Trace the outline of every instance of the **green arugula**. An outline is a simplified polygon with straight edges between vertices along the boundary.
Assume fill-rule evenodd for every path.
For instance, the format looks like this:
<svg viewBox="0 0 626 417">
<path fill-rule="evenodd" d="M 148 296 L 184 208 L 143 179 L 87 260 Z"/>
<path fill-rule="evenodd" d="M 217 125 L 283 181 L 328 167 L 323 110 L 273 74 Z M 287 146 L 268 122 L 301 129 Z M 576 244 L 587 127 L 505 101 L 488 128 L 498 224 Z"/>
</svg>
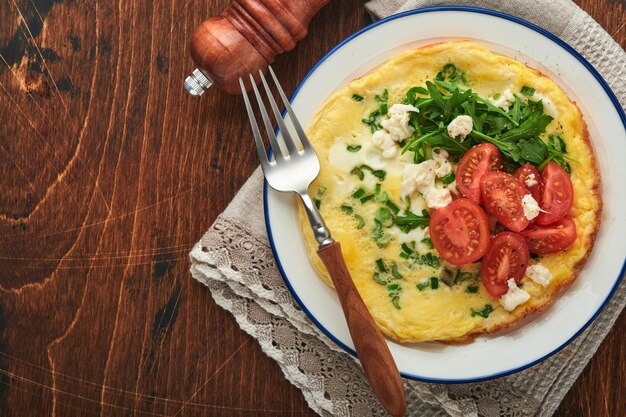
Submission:
<svg viewBox="0 0 626 417">
<path fill-rule="evenodd" d="M 409 211 L 405 211 L 404 215 L 399 215 L 393 220 L 393 224 L 394 224 L 404 233 L 408 233 L 412 230 L 418 228 L 425 229 L 429 224 L 430 216 L 427 210 L 423 210 L 421 216 L 415 214 Z"/>
</svg>

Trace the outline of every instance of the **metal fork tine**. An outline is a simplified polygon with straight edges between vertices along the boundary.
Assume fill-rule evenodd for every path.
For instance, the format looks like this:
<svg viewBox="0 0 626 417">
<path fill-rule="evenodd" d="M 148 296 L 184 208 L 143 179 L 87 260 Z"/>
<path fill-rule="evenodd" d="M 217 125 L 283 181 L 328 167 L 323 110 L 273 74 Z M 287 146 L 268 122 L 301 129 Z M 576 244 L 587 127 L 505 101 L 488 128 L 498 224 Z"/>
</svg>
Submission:
<svg viewBox="0 0 626 417">
<path fill-rule="evenodd" d="M 240 76 L 239 81 L 246 108 L 250 122 L 257 150 L 258 155 L 262 168 L 264 171 L 269 167 L 270 163 L 267 157 L 265 146 L 254 115 L 248 96 L 248 94 L 244 85 L 243 81 Z"/>
<path fill-rule="evenodd" d="M 286 126 L 274 99 L 264 76 L 261 70 L 259 70 L 259 74 L 262 82 L 271 107 L 278 124 L 281 133 L 284 141 L 288 149 L 290 155 L 293 157 L 297 155 L 298 151 L 294 142 Z"/>
<path fill-rule="evenodd" d="M 311 146 L 306 135 L 293 111 L 291 106 L 271 66 L 269 66 L 269 71 L 277 87 L 280 96 L 286 108 L 292 123 L 298 135 L 298 137 L 302 145 L 305 150 L 312 147 Z"/>
<path fill-rule="evenodd" d="M 264 103 L 258 90 L 255 81 L 250 73 L 250 81 L 252 85 L 266 130 L 268 136 L 275 160 L 277 163 L 288 155 L 284 153 L 284 148 L 279 144 L 273 128 L 270 122 Z"/>
</svg>

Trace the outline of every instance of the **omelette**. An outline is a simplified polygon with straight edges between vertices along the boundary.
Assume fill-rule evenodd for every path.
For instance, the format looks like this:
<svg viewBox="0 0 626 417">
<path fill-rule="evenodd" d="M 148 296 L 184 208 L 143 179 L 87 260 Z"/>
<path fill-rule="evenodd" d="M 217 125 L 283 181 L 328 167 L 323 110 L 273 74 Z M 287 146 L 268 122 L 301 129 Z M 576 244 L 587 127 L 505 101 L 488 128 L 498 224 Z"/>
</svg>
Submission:
<svg viewBox="0 0 626 417">
<path fill-rule="evenodd" d="M 309 189 L 334 238 L 341 244 L 348 269 L 359 292 L 379 328 L 388 337 L 399 342 L 441 341 L 447 343 L 468 343 L 477 335 L 509 328 L 529 314 L 547 308 L 559 292 L 574 281 L 592 249 L 599 226 L 602 203 L 599 191 L 600 178 L 585 122 L 576 104 L 548 76 L 515 60 L 489 51 L 470 40 L 439 43 L 403 52 L 365 76 L 354 80 L 324 103 L 307 128 L 307 135 L 319 158 L 322 170 Z M 316 253 L 317 247 L 302 206 L 299 211 L 304 240 L 312 265 L 323 281 L 332 286 L 328 273 Z M 459 259 L 450 248 L 460 241 L 469 248 Z M 484 161 L 491 154 L 491 167 Z M 476 227 L 470 234 L 463 228 Z"/>
</svg>

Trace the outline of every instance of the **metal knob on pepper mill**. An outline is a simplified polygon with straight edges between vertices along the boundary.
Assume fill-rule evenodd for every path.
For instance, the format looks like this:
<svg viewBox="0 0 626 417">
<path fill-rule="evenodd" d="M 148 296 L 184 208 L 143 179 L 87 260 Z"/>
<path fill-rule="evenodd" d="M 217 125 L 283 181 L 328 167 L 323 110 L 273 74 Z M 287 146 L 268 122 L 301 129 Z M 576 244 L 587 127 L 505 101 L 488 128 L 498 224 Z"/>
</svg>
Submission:
<svg viewBox="0 0 626 417">
<path fill-rule="evenodd" d="M 259 70 L 265 71 L 278 55 L 294 48 L 298 42 L 306 36 L 308 25 L 311 19 L 330 0 L 307 0 L 303 1 L 281 0 L 234 0 L 231 4 L 221 15 L 207 19 L 197 28 L 190 40 L 190 50 L 192 58 L 197 67 L 184 83 L 185 88 L 192 96 L 200 96 L 213 85 L 231 94 L 241 94 L 239 77 L 246 79 L 248 74 L 257 74 Z"/>
</svg>

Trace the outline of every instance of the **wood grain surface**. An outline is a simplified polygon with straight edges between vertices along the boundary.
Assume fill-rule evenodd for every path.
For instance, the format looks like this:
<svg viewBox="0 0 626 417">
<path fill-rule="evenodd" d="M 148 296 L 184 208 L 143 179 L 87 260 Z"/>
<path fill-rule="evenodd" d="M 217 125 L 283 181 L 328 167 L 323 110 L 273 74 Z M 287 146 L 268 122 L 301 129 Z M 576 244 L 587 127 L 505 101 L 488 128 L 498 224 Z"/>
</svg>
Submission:
<svg viewBox="0 0 626 417">
<path fill-rule="evenodd" d="M 241 331 L 232 316 L 215 305 L 207 289 L 190 278 L 188 252 L 256 167 L 257 162 L 241 99 L 215 90 L 196 100 L 182 90 L 182 81 L 192 68 L 188 47 L 189 37 L 199 23 L 223 10 L 227 1 L 2 0 L 0 10 L 0 416 L 313 416 L 301 393 L 284 379 L 277 365 L 263 354 L 256 342 Z M 626 359 L 624 347 L 626 318 L 624 312 L 557 412 L 558 416 L 625 416 Z M 330 47 L 370 21 L 359 0 L 335 0 L 310 22 L 310 35 L 293 50 L 277 59 L 274 68 L 288 93 Z M 579 0 L 580 5 L 605 27 L 624 48 L 626 41 L 625 2 L 612 0 Z"/>
</svg>

